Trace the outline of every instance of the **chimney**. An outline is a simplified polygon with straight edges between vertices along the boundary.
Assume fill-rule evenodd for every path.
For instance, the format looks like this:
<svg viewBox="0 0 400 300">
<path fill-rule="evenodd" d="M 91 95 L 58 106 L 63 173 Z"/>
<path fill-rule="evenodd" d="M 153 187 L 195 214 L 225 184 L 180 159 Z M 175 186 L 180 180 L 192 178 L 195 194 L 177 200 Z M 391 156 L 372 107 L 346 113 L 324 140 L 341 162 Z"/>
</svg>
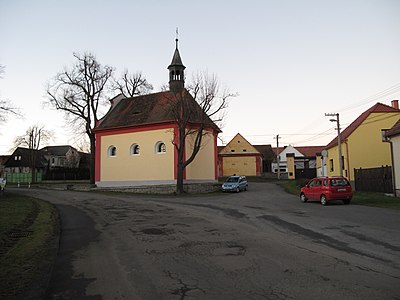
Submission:
<svg viewBox="0 0 400 300">
<path fill-rule="evenodd" d="M 392 100 L 391 102 L 391 106 L 396 109 L 399 109 L 399 100 Z"/>
</svg>

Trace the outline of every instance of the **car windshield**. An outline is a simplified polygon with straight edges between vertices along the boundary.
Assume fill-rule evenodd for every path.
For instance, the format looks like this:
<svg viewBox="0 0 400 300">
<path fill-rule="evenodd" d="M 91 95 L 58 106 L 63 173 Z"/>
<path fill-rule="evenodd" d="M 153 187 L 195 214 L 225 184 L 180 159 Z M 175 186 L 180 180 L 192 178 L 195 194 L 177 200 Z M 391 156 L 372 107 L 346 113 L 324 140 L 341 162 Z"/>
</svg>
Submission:
<svg viewBox="0 0 400 300">
<path fill-rule="evenodd" d="M 331 181 L 331 185 L 334 186 L 345 186 L 349 185 L 349 183 L 346 179 L 342 178 L 338 179 L 332 179 Z"/>
<path fill-rule="evenodd" d="M 226 182 L 238 182 L 239 178 L 240 177 L 229 177 Z"/>
</svg>

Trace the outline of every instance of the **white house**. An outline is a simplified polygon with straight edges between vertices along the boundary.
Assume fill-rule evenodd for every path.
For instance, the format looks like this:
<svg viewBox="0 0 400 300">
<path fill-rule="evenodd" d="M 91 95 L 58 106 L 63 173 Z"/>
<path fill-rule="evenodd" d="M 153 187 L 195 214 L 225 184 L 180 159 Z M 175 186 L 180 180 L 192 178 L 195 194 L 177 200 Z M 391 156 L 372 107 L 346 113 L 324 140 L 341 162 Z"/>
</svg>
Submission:
<svg viewBox="0 0 400 300">
<path fill-rule="evenodd" d="M 317 168 L 316 160 L 316 156 L 323 150 L 324 146 L 302 146 L 296 147 L 289 145 L 282 148 L 279 148 L 279 152 L 280 164 L 279 163 L 281 173 L 288 173 L 287 166 L 287 160 L 286 155 L 290 153 L 294 154 L 295 160 L 295 165 L 297 169 L 309 169 L 309 168 L 313 169 Z M 273 161 L 272 166 L 272 172 L 277 174 L 277 163 Z M 274 150 L 276 154 L 277 152 L 276 147 Z"/>
<path fill-rule="evenodd" d="M 391 144 L 392 165 L 393 171 L 394 192 L 397 197 L 400 197 L 400 121 L 399 119 L 392 128 L 388 131 L 387 130 L 386 136 Z"/>
</svg>

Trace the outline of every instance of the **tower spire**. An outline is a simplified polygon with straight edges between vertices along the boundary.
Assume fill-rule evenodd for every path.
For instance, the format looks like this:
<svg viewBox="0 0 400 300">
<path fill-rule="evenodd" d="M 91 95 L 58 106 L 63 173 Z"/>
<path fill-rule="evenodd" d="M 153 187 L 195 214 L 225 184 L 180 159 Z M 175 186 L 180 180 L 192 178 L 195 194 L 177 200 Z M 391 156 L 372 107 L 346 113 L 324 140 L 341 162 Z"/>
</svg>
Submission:
<svg viewBox="0 0 400 300">
<path fill-rule="evenodd" d="M 171 64 L 168 66 L 169 74 L 169 85 L 170 91 L 178 92 L 184 88 L 184 73 L 185 67 L 182 62 L 179 52 L 178 47 L 178 28 L 176 28 L 176 37 L 175 41 L 176 43 L 176 47 L 172 60 Z"/>
</svg>

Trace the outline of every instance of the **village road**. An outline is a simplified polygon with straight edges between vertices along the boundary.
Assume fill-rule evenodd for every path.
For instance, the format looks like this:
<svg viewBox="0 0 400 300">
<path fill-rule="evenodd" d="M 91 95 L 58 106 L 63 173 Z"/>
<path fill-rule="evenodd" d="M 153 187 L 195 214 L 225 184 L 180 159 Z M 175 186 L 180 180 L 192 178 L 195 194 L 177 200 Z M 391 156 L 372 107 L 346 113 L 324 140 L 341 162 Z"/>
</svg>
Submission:
<svg viewBox="0 0 400 300">
<path fill-rule="evenodd" d="M 301 203 L 297 197 L 284 193 L 279 186 L 268 183 L 251 183 L 249 191 L 236 194 L 218 194 L 195 196 L 152 196 L 30 189 L 21 189 L 17 191 L 55 203 L 60 212 L 62 224 L 60 249 L 47 297 L 49 299 L 400 299 L 400 212 L 391 210 L 338 203 L 324 207 L 317 203 Z"/>
</svg>

